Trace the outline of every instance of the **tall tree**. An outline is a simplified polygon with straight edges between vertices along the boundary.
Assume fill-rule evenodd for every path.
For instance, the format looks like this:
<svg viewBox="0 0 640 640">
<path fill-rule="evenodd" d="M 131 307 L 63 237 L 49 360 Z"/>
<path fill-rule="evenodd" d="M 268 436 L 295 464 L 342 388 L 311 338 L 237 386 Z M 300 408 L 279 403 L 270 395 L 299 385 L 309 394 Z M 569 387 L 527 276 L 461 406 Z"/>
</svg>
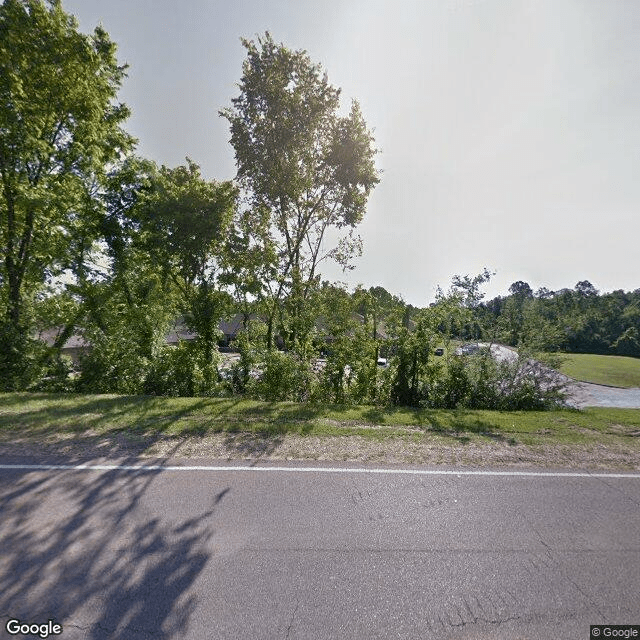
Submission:
<svg viewBox="0 0 640 640">
<path fill-rule="evenodd" d="M 320 65 L 313 64 L 305 51 L 291 51 L 267 34 L 256 41 L 241 40 L 247 52 L 240 84 L 240 95 L 232 100 L 232 106 L 220 112 L 230 123 L 231 143 L 235 150 L 238 180 L 248 196 L 249 204 L 258 222 L 266 214 L 270 220 L 267 226 L 256 224 L 256 229 L 264 229 L 267 235 L 255 240 L 265 248 L 265 253 L 274 255 L 275 278 L 266 284 L 270 291 L 268 343 L 273 339 L 274 322 L 286 299 L 290 319 L 289 346 L 295 346 L 306 326 L 304 304 L 316 288 L 319 262 L 330 257 L 348 269 L 350 261 L 360 250 L 360 240 L 353 232 L 363 218 L 369 193 L 380 180 L 374 162 L 376 151 L 371 133 L 366 126 L 358 103 L 354 101 L 347 116 L 339 116 L 340 90 L 330 85 Z M 341 239 L 328 249 L 324 243 L 331 228 L 342 231 Z"/>
<path fill-rule="evenodd" d="M 119 126 L 129 115 L 128 108 L 115 100 L 127 67 L 117 64 L 114 43 L 100 26 L 90 36 L 79 33 L 75 19 L 64 12 L 59 1 L 25 0 L 6 0 L 0 7 L 0 176 L 2 183 L 0 202 L 0 288 L 4 315 L 0 329 L 0 367 L 5 386 L 19 386 L 24 383 L 25 354 L 30 329 L 27 315 L 29 299 L 51 275 L 69 264 L 72 253 L 85 252 L 97 227 L 85 222 L 95 214 L 98 203 L 96 196 L 106 168 L 132 146 L 133 140 Z"/>
</svg>

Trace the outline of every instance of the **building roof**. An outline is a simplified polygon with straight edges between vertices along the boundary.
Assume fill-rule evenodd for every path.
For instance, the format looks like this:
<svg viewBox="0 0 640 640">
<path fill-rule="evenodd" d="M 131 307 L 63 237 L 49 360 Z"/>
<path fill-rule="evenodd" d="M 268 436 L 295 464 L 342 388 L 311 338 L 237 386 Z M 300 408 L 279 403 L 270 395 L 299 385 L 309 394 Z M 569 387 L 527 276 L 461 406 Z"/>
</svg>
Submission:
<svg viewBox="0 0 640 640">
<path fill-rule="evenodd" d="M 37 338 L 45 342 L 47 346 L 52 347 L 64 328 L 60 327 L 54 328 L 45 330 L 41 330 L 37 336 Z M 62 348 L 64 349 L 77 348 L 83 348 L 91 345 L 81 336 L 81 335 L 74 333 L 66 340 Z"/>
</svg>

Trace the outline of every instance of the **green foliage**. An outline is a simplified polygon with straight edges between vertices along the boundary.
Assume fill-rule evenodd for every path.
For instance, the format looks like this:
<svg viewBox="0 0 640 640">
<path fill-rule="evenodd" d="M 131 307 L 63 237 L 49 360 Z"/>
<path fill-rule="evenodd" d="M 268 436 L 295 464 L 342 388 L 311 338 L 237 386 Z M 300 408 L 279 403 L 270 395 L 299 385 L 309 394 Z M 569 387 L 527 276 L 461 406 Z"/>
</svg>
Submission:
<svg viewBox="0 0 640 640">
<path fill-rule="evenodd" d="M 467 324 L 471 314 L 470 305 L 475 303 L 478 293 L 478 285 L 485 280 L 480 277 L 472 279 L 456 277 L 450 290 L 446 295 L 439 290 L 436 303 L 425 309 L 420 310 L 415 317 L 415 327 L 413 331 L 404 330 L 399 336 L 395 376 L 391 393 L 392 404 L 405 404 L 411 406 L 431 406 L 433 394 L 446 398 L 439 403 L 455 406 L 460 402 L 461 392 L 455 388 L 463 384 L 463 380 L 457 373 L 455 362 L 451 361 L 451 367 L 443 368 L 442 361 L 435 358 L 434 353 L 436 346 L 443 345 L 448 353 L 453 336 L 459 335 Z M 441 378 L 449 375 L 449 383 Z"/>
<path fill-rule="evenodd" d="M 460 357 L 449 357 L 447 364 L 431 382 L 431 387 L 424 396 L 424 400 L 420 404 L 428 407 L 452 409 L 469 406 L 473 393 L 472 382 L 467 361 Z"/>
<path fill-rule="evenodd" d="M 589 281 L 584 280 L 577 283 L 574 290 L 566 289 L 556 292 L 541 288 L 534 296 L 528 284 L 520 281 L 510 286 L 511 295 L 484 303 L 474 310 L 476 321 L 484 326 L 485 339 L 496 339 L 515 346 L 522 345 L 534 351 L 562 351 L 576 353 L 616 354 L 640 357 L 640 290 L 626 293 L 622 291 L 600 294 Z"/>
<path fill-rule="evenodd" d="M 119 127 L 128 115 L 128 108 L 114 101 L 126 70 L 116 60 L 115 47 L 104 30 L 98 27 L 91 36 L 78 33 L 75 18 L 63 12 L 60 2 L 47 3 L 37 0 L 6 0 L 0 7 L 0 171 L 3 187 L 0 199 L 0 296 L 5 312 L 1 343 L 3 352 L 0 375 L 9 385 L 22 386 L 34 377 L 29 372 L 36 354 L 33 341 L 18 336 L 31 333 L 32 328 L 27 308 L 47 279 L 73 264 L 83 264 L 96 234 L 96 220 L 101 206 L 97 191 L 104 180 L 106 168 L 131 147 L 132 139 Z"/>
<path fill-rule="evenodd" d="M 322 399 L 330 402 L 363 404 L 377 401 L 379 396 L 381 380 L 379 379 L 376 354 L 379 348 L 365 327 L 355 325 L 350 334 L 340 336 L 332 343 L 331 348 L 323 374 L 323 385 L 325 393 Z"/>
<path fill-rule="evenodd" d="M 46 360 L 38 380 L 30 389 L 34 391 L 51 392 L 71 392 L 75 390 L 76 386 L 73 377 L 73 368 L 71 358 L 57 353 L 53 353 Z"/>
<path fill-rule="evenodd" d="M 229 369 L 229 377 L 231 390 L 235 393 L 245 393 L 256 395 L 252 384 L 257 376 L 259 363 L 264 359 L 266 326 L 263 322 L 248 318 L 244 327 L 238 334 L 234 344 L 240 356 L 238 362 Z"/>
<path fill-rule="evenodd" d="M 81 374 L 78 380 L 78 389 L 106 393 L 141 393 L 149 369 L 164 347 L 166 333 L 175 315 L 175 309 L 159 275 L 153 272 L 152 267 L 143 263 L 132 265 L 127 272 L 118 272 L 112 281 L 88 287 L 84 289 L 86 314 L 80 332 L 90 349 L 81 359 Z"/>
<path fill-rule="evenodd" d="M 618 354 L 632 356 L 640 354 L 640 330 L 635 326 L 629 326 L 621 333 L 611 346 L 614 351 Z"/>
<path fill-rule="evenodd" d="M 263 207 L 245 210 L 237 210 L 228 235 L 226 250 L 221 257 L 223 268 L 219 281 L 230 290 L 236 307 L 248 317 L 267 298 L 269 284 L 275 280 L 277 257 L 267 231 L 269 224 L 269 214 Z"/>
<path fill-rule="evenodd" d="M 47 354 L 45 344 L 29 336 L 28 323 L 22 322 L 17 326 L 6 320 L 0 324 L 0 390 L 7 391 L 27 389 L 43 375 L 44 369 L 44 361 Z"/>
<path fill-rule="evenodd" d="M 235 210 L 237 188 L 230 182 L 207 181 L 201 176 L 200 167 L 188 158 L 187 165 L 171 169 L 163 166 L 152 174 L 149 187 L 137 203 L 137 209 L 132 212 L 133 217 L 141 223 L 140 245 L 181 287 L 204 282 L 210 283 L 218 268 Z"/>
<path fill-rule="evenodd" d="M 507 410 L 542 410 L 556 408 L 564 404 L 566 383 L 556 375 L 554 371 L 532 358 L 526 352 L 521 352 L 516 360 L 498 362 L 490 360 L 486 354 L 473 357 L 469 361 L 473 386 L 473 399 L 468 406 L 476 408 Z"/>
<path fill-rule="evenodd" d="M 146 358 L 148 372 L 140 375 L 147 393 L 170 394 L 174 393 L 211 394 L 218 384 L 215 360 L 220 332 L 217 325 L 229 308 L 230 296 L 220 289 L 218 277 L 226 248 L 226 234 L 234 214 L 237 191 L 230 182 L 221 183 L 203 180 L 198 166 L 188 159 L 188 165 L 170 169 L 132 158 L 111 175 L 110 189 L 107 195 L 108 208 L 104 223 L 104 232 L 112 267 L 108 285 L 113 294 L 102 301 L 109 314 L 117 304 L 126 306 L 124 314 L 147 332 L 140 336 L 140 354 Z M 166 330 L 180 312 L 187 327 L 198 335 L 192 345 L 168 352 L 162 349 Z M 118 323 L 115 331 L 104 320 L 100 323 L 102 334 L 117 342 L 122 332 L 132 331 Z M 193 371 L 188 373 L 189 361 L 193 363 Z"/>
<path fill-rule="evenodd" d="M 456 277 L 448 294 L 439 293 L 437 303 L 416 314 L 416 325 L 413 331 L 403 331 L 397 343 L 397 353 L 392 362 L 393 376 L 390 399 L 393 404 L 409 406 L 453 409 L 463 407 L 490 409 L 536 409 L 549 408 L 562 403 L 564 398 L 562 384 L 552 372 L 524 355 L 515 362 L 497 362 L 487 348 L 474 355 L 453 355 L 451 346 L 453 338 L 465 332 L 480 299 L 478 285 L 486 280 L 482 274 L 477 279 Z M 434 357 L 435 346 L 444 345 L 446 356 L 442 358 Z"/>
<path fill-rule="evenodd" d="M 438 336 L 423 320 L 424 316 L 419 320 L 417 330 L 412 333 L 405 330 L 401 333 L 394 363 L 394 370 L 395 374 L 391 389 L 391 401 L 394 405 L 415 406 L 420 406 L 425 403 L 429 395 L 431 385 L 438 370 L 434 368 L 440 363 L 435 363 L 430 367 L 433 347 Z"/>
<path fill-rule="evenodd" d="M 98 393 L 140 394 L 143 390 L 143 385 L 150 363 L 150 359 L 141 353 L 140 346 L 138 339 L 134 332 L 127 331 L 127 323 L 123 322 L 116 326 L 121 330 L 114 335 L 105 334 L 97 328 L 85 331 L 84 335 L 91 345 L 91 349 L 81 356 L 81 375 L 77 384 L 78 391 Z"/>
<path fill-rule="evenodd" d="M 81 312 L 81 306 L 79 300 L 72 293 L 70 289 L 59 291 L 45 291 L 35 302 L 33 307 L 34 319 L 34 326 L 37 331 L 42 331 L 56 327 L 64 327 L 70 324 L 73 329 L 73 323 Z M 65 335 L 63 340 L 67 339 L 70 335 Z"/>
<path fill-rule="evenodd" d="M 496 361 L 486 348 L 473 355 L 449 357 L 445 367 L 432 381 L 428 392 L 423 397 L 419 406 L 448 409 L 462 408 L 504 410 L 544 410 L 558 407 L 563 405 L 565 397 L 564 390 L 565 384 L 552 371 L 523 355 L 513 362 Z"/>
<path fill-rule="evenodd" d="M 467 308 L 474 308 L 478 306 L 484 297 L 484 293 L 480 289 L 495 274 L 485 267 L 481 273 L 472 277 L 468 275 L 463 276 L 455 275 L 452 280 L 452 285 L 450 291 L 450 296 L 454 296 L 459 299 L 462 305 Z"/>
<path fill-rule="evenodd" d="M 278 351 L 274 349 L 265 352 L 264 360 L 260 365 L 260 374 L 253 388 L 256 396 L 263 400 L 271 402 L 289 400 L 297 402 L 303 402 L 309 400 L 313 390 L 314 377 L 310 364 L 302 359 L 296 353 Z"/>
<path fill-rule="evenodd" d="M 388 376 L 377 364 L 380 353 L 386 349 L 388 341 L 381 333 L 383 319 L 390 321 L 397 301 L 399 306 L 404 306 L 398 299 L 380 302 L 374 292 L 358 288 L 352 296 L 342 287 L 324 282 L 320 291 L 321 307 L 320 325 L 324 337 L 316 349 L 326 354 L 326 361 L 319 371 L 320 383 L 316 398 L 326 402 L 349 403 L 385 402 L 389 394 L 387 387 L 389 383 Z"/>
<path fill-rule="evenodd" d="M 217 365 L 220 357 L 208 361 L 204 360 L 202 350 L 192 343 L 182 341 L 175 347 L 168 346 L 163 349 L 154 360 L 150 366 L 143 385 L 144 393 L 149 395 L 182 396 L 187 397 L 220 395 L 221 387 L 218 380 Z"/>
<path fill-rule="evenodd" d="M 204 395 L 233 391 L 273 401 L 282 399 L 440 407 L 532 408 L 553 406 L 562 400 L 562 389 L 545 369 L 524 355 L 515 363 L 498 363 L 486 352 L 473 357 L 453 357 L 453 339 L 499 339 L 524 349 L 586 351 L 640 356 L 640 292 L 600 294 L 587 279 L 557 293 L 542 289 L 535 294 L 526 281 L 512 283 L 509 296 L 484 303 L 481 289 L 492 274 L 486 269 L 476 277 L 455 276 L 450 290 L 427 309 L 415 310 L 380 286 L 352 293 L 320 281 L 320 263 L 331 259 L 347 270 L 362 248 L 355 229 L 362 220 L 370 193 L 379 181 L 373 137 L 355 100 L 347 114 L 340 111 L 340 92 L 304 51 L 292 51 L 266 34 L 256 41 L 242 40 L 247 54 L 237 96 L 221 114 L 228 120 L 237 164 L 237 183 L 205 180 L 194 161 L 172 169 L 129 155 L 134 141 L 120 128 L 129 111 L 115 100 L 126 70 L 117 63 L 114 44 L 100 27 L 90 36 L 78 33 L 76 21 L 57 2 L 6 0 L 0 6 L 0 258 L 0 388 L 69 388 L 69 364 L 59 354 L 64 341 L 78 329 L 92 348 L 84 357 L 77 388 L 99 392 Z M 241 359 L 219 378 L 217 347 L 220 320 L 239 309 L 248 323 L 236 342 Z M 165 346 L 166 331 L 179 314 L 196 338 L 173 349 Z M 38 330 L 62 327 L 53 349 L 32 338 Z M 73 278 L 62 293 L 46 286 L 64 271 Z M 448 356 L 435 358 L 434 347 L 443 346 Z M 326 351 L 325 361 L 310 365 L 321 351 Z M 378 367 L 379 356 L 388 358 L 388 366 Z"/>
<path fill-rule="evenodd" d="M 188 166 L 171 169 L 162 167 L 152 175 L 150 186 L 133 211 L 141 226 L 139 241 L 141 248 L 160 269 L 164 276 L 172 281 L 180 294 L 179 306 L 186 324 L 198 336 L 193 348 L 201 350 L 202 361 L 209 364 L 213 361 L 220 335 L 218 324 L 229 308 L 232 297 L 221 289 L 220 273 L 227 248 L 228 235 L 236 208 L 237 188 L 230 182 L 206 181 L 201 175 L 199 166 L 187 158 Z M 215 383 L 210 365 L 206 364 L 203 369 L 206 389 L 212 389 Z"/>
<path fill-rule="evenodd" d="M 368 196 L 379 179 L 374 163 L 376 150 L 357 103 L 353 102 L 349 114 L 343 117 L 338 115 L 340 91 L 330 85 L 320 66 L 312 63 L 305 51 L 291 51 L 282 44 L 277 45 L 268 33 L 256 42 L 243 39 L 247 54 L 240 83 L 240 95 L 232 100 L 232 107 L 220 112 L 230 123 L 231 143 L 235 150 L 238 180 L 248 196 L 256 224 L 250 229 L 244 228 L 252 235 L 249 244 L 261 248 L 270 267 L 259 272 L 263 284 L 256 290 L 264 292 L 267 303 L 267 346 L 272 347 L 276 321 L 287 331 L 283 338 L 288 349 L 306 343 L 310 324 L 303 316 L 317 282 L 317 266 L 323 260 L 331 258 L 347 269 L 354 255 L 359 255 L 360 241 L 353 231 L 363 217 Z M 325 249 L 326 231 L 332 228 L 342 230 L 343 234 L 334 247 Z"/>
</svg>

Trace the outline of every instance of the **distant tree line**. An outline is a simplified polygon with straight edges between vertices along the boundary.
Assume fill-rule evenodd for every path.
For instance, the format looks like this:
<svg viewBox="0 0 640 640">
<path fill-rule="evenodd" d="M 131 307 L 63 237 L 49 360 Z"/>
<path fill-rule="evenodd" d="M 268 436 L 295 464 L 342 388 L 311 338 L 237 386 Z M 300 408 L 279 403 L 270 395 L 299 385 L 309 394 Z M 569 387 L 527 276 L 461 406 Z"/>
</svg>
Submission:
<svg viewBox="0 0 640 640">
<path fill-rule="evenodd" d="M 472 337 L 475 329 L 481 326 L 484 339 L 491 339 L 515 346 L 524 345 L 535 351 L 557 351 L 579 353 L 591 353 L 640 357 L 640 288 L 632 292 L 616 291 L 600 294 L 588 280 L 577 282 L 573 289 L 564 289 L 554 292 L 542 287 L 534 293 L 526 282 L 518 281 L 511 285 L 508 296 L 495 298 L 478 306 L 475 315 L 476 326 L 468 328 L 466 336 Z"/>
</svg>

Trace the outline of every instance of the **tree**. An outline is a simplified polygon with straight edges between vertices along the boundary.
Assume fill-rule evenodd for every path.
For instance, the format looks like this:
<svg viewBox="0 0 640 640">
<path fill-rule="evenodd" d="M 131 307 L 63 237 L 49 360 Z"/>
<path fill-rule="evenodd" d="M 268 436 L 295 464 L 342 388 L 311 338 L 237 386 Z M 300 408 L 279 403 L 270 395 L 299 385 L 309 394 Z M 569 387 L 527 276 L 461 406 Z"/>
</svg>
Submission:
<svg viewBox="0 0 640 640">
<path fill-rule="evenodd" d="M 516 346 L 522 341 L 525 331 L 525 309 L 533 299 L 533 291 L 528 283 L 521 281 L 516 281 L 510 285 L 509 290 L 510 296 L 506 299 L 503 307 L 500 325 L 502 325 L 503 333 L 503 339 L 509 344 Z"/>
<path fill-rule="evenodd" d="M 102 233 L 110 269 L 102 284 L 77 287 L 84 302 L 84 334 L 94 348 L 86 359 L 81 382 L 86 388 L 126 392 L 168 393 L 185 392 L 210 393 L 216 383 L 215 360 L 220 320 L 227 310 L 229 297 L 222 289 L 219 280 L 228 239 L 228 232 L 235 208 L 237 190 L 231 182 L 206 181 L 201 175 L 199 166 L 187 158 L 187 165 L 174 168 L 158 167 L 152 162 L 131 157 L 110 174 L 105 195 L 106 210 L 102 225 Z M 166 347 L 165 336 L 178 313 L 182 313 L 188 327 L 198 335 L 195 342 L 174 352 Z M 136 365 L 125 370 L 127 361 Z"/>
<path fill-rule="evenodd" d="M 470 308 L 474 308 L 478 306 L 483 299 L 485 294 L 481 291 L 481 287 L 490 280 L 495 273 L 485 267 L 481 273 L 473 277 L 466 275 L 465 276 L 455 275 L 452 279 L 452 283 L 450 292 L 450 296 L 458 296 L 463 306 Z"/>
<path fill-rule="evenodd" d="M 544 287 L 541 287 L 535 292 L 535 296 L 540 299 L 544 300 L 548 300 L 554 296 L 554 292 L 543 286 Z"/>
<path fill-rule="evenodd" d="M 219 278 L 222 271 L 223 258 L 236 205 L 237 189 L 231 182 L 206 181 L 201 175 L 199 166 L 187 158 L 187 165 L 171 169 L 162 166 L 152 182 L 152 190 L 141 200 L 140 215 L 142 227 L 143 245 L 159 266 L 175 283 L 183 300 L 183 309 L 188 326 L 197 333 L 205 362 L 209 365 L 215 352 L 219 333 L 218 325 L 229 304 L 230 296 L 221 289 Z"/>
<path fill-rule="evenodd" d="M 127 107 L 114 102 L 127 68 L 117 64 L 114 45 L 100 26 L 90 36 L 79 33 L 75 19 L 63 11 L 59 1 L 25 0 L 6 0 L 0 7 L 0 176 L 3 184 L 0 202 L 1 298 L 4 317 L 0 328 L 1 376 L 7 388 L 23 386 L 28 379 L 25 371 L 30 331 L 29 302 L 46 280 L 69 264 L 72 253 L 83 252 L 95 236 L 95 225 L 87 224 L 99 207 L 98 190 L 107 168 L 132 146 L 134 140 L 119 127 L 129 114 Z"/>
<path fill-rule="evenodd" d="M 419 310 L 415 317 L 415 329 L 411 332 L 405 329 L 401 331 L 398 341 L 395 373 L 391 390 L 391 403 L 396 404 L 414 406 L 427 406 L 434 402 L 438 394 L 442 394 L 442 388 L 446 386 L 448 391 L 444 394 L 451 398 L 460 395 L 453 390 L 461 385 L 451 384 L 461 377 L 451 375 L 450 380 L 443 384 L 443 375 L 459 373 L 457 362 L 451 355 L 451 340 L 458 335 L 468 322 L 471 314 L 469 303 L 469 289 L 460 283 L 474 283 L 478 285 L 484 280 L 479 276 L 475 278 L 455 276 L 448 294 L 439 289 L 436 302 L 427 308 Z M 443 345 L 446 352 L 447 367 L 443 366 L 442 358 L 433 358 L 434 348 Z M 477 293 L 475 285 L 471 289 Z"/>
<path fill-rule="evenodd" d="M 591 282 L 587 280 L 583 280 L 578 282 L 575 287 L 575 291 L 582 297 L 592 298 L 598 296 L 598 291 Z"/>
<path fill-rule="evenodd" d="M 82 288 L 84 315 L 79 323 L 81 335 L 92 348 L 81 357 L 81 375 L 76 382 L 79 390 L 95 393 L 114 393 L 137 394 L 143 392 L 146 378 L 154 362 L 163 352 L 166 333 L 173 316 L 174 306 L 157 269 L 147 261 L 129 261 L 128 271 L 119 270 L 106 282 L 89 284 Z"/>
<path fill-rule="evenodd" d="M 301 335 L 309 328 L 305 316 L 305 302 L 318 286 L 318 264 L 329 257 L 348 269 L 351 260 L 360 250 L 360 240 L 353 232 L 363 217 L 370 192 L 380 180 L 374 164 L 376 151 L 357 102 L 353 100 L 349 114 L 343 117 L 338 115 L 340 90 L 330 85 L 320 66 L 312 63 L 305 51 L 291 51 L 282 44 L 277 45 L 267 32 L 259 41 L 241 40 L 247 52 L 240 84 L 240 95 L 232 100 L 232 106 L 220 112 L 229 122 L 237 166 L 237 178 L 247 195 L 248 202 L 262 235 L 256 235 L 253 240 L 274 258 L 272 277 L 264 286 L 268 291 L 268 346 L 272 344 L 276 314 L 282 315 L 286 301 L 290 330 L 285 338 L 290 348 L 305 338 Z M 323 242 L 331 228 L 342 231 L 342 238 L 331 248 L 325 250 Z M 259 224 L 266 216 L 268 225 Z"/>
<path fill-rule="evenodd" d="M 467 314 L 467 320 L 464 325 L 459 330 L 459 337 L 466 339 L 476 339 L 480 338 L 482 334 L 487 332 L 487 327 L 482 325 L 479 321 L 480 314 L 476 313 L 484 298 L 485 294 L 481 289 L 483 285 L 487 283 L 495 273 L 485 267 L 482 272 L 472 277 L 468 275 L 453 275 L 449 296 L 457 298 L 462 306 L 472 312 Z M 442 292 L 439 292 L 439 297 L 443 298 Z"/>
<path fill-rule="evenodd" d="M 230 182 L 207 181 L 203 178 L 198 165 L 187 158 L 187 165 L 175 168 L 157 167 L 152 163 L 133 162 L 114 177 L 114 190 L 111 194 L 106 236 L 116 278 L 124 289 L 128 301 L 134 288 L 129 284 L 127 274 L 139 272 L 149 279 L 145 268 L 156 275 L 149 281 L 166 296 L 165 312 L 172 310 L 171 300 L 183 315 L 187 325 L 197 336 L 192 353 L 197 357 L 204 376 L 204 388 L 211 389 L 214 381 L 214 357 L 219 336 L 219 322 L 229 306 L 230 296 L 222 290 L 224 285 L 220 281 L 230 228 L 236 206 L 237 188 Z"/>
</svg>

